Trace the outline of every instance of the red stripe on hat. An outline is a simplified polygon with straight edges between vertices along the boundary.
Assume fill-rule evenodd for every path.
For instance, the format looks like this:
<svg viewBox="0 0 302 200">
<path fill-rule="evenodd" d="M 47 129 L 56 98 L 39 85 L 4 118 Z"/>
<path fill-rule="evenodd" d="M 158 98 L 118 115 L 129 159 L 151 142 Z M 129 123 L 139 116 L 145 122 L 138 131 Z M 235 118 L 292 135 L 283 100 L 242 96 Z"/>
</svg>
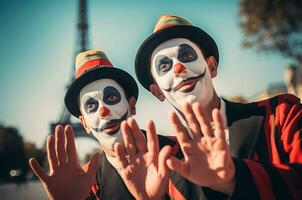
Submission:
<svg viewBox="0 0 302 200">
<path fill-rule="evenodd" d="M 168 24 L 164 25 L 158 28 L 159 29 L 154 31 L 156 32 L 160 30 L 163 29 L 174 26 L 179 25 L 177 24 Z"/>
<path fill-rule="evenodd" d="M 110 67 L 112 67 L 112 65 L 110 61 L 106 59 L 93 59 L 95 60 L 91 60 L 87 62 L 78 69 L 76 75 L 78 77 L 83 73 L 88 70 L 93 68 L 97 66 Z"/>
</svg>

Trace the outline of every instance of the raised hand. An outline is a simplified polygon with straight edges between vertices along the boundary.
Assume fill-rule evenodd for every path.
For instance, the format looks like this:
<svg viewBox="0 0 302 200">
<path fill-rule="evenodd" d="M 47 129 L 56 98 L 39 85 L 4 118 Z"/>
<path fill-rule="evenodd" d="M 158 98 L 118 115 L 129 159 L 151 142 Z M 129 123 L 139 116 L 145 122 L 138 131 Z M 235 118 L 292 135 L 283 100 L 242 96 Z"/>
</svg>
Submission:
<svg viewBox="0 0 302 200">
<path fill-rule="evenodd" d="M 171 150 L 170 146 L 167 146 L 159 151 L 159 144 L 158 139 L 153 121 L 149 121 L 147 124 L 147 144 L 144 136 L 133 118 L 128 118 L 127 121 L 122 122 L 121 126 L 125 147 L 118 143 L 115 146 L 115 150 L 121 169 L 120 173 L 128 189 L 136 199 L 142 199 L 146 200 L 151 199 L 161 199 L 164 195 L 167 188 L 170 171 L 166 165 L 166 160 L 169 155 Z"/>
<path fill-rule="evenodd" d="M 184 160 L 180 160 L 172 156 L 167 159 L 167 166 L 192 182 L 198 185 L 209 187 L 215 190 L 228 194 L 232 193 L 234 186 L 234 180 L 235 168 L 228 145 L 225 138 L 225 134 L 222 116 L 218 109 L 213 110 L 212 115 L 215 126 L 215 131 L 213 132 L 210 122 L 206 119 L 202 108 L 199 103 L 194 103 L 192 106 L 187 103 L 183 105 L 182 110 L 191 131 L 191 137 L 185 127 L 181 122 L 175 112 L 170 112 L 170 119 L 176 132 L 176 136 L 184 155 Z"/>
<path fill-rule="evenodd" d="M 91 187 L 95 180 L 96 172 L 99 164 L 100 158 L 100 154 L 95 154 L 89 162 L 82 168 L 77 158 L 77 154 L 75 145 L 74 140 L 73 131 L 71 126 L 66 126 L 64 131 L 62 126 L 58 125 L 55 130 L 55 136 L 49 136 L 47 140 L 47 154 L 50 171 L 49 169 L 49 174 L 47 174 L 33 157 L 28 161 L 31 167 L 34 172 L 38 177 L 42 183 L 50 199 L 59 200 L 73 199 L 74 200 L 82 200 L 87 198 L 89 194 Z M 64 141 L 66 136 L 66 142 Z"/>
</svg>

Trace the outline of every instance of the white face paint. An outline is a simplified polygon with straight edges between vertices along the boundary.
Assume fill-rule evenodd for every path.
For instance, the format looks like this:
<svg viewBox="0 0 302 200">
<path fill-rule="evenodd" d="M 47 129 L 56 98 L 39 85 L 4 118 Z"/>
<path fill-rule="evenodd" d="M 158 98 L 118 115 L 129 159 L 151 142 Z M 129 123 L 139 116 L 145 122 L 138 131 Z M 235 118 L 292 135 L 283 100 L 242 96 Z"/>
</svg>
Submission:
<svg viewBox="0 0 302 200">
<path fill-rule="evenodd" d="M 207 63 L 206 62 L 201 51 L 198 46 L 189 40 L 182 38 L 175 38 L 167 41 L 159 45 L 153 52 L 151 59 L 151 74 L 163 93 L 170 103 L 178 109 L 181 109 L 181 105 L 185 102 L 193 103 L 194 102 L 200 102 L 204 108 L 209 104 L 213 96 L 214 89 Z"/>
<path fill-rule="evenodd" d="M 124 91 L 120 85 L 111 79 L 100 79 L 102 80 L 97 80 L 89 84 L 82 88 L 80 92 L 80 109 L 83 116 L 89 128 L 91 129 L 92 133 L 97 139 L 103 147 L 109 150 L 113 150 L 114 144 L 117 142 L 123 143 L 122 135 L 120 129 L 120 123 L 131 115 L 130 108 L 127 100 Z"/>
</svg>

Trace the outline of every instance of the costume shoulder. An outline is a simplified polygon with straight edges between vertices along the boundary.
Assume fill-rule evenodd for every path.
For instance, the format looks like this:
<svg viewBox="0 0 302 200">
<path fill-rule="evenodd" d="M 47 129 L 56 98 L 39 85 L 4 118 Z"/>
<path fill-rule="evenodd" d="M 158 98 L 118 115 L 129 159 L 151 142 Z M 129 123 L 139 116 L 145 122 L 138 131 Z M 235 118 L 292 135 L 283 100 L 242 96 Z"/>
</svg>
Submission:
<svg viewBox="0 0 302 200">
<path fill-rule="evenodd" d="M 300 99 L 290 94 L 283 94 L 264 100 L 248 104 L 247 107 L 252 107 L 257 111 L 251 110 L 255 114 L 259 109 L 264 117 L 264 121 L 261 132 L 263 136 L 261 141 L 265 144 L 260 152 L 267 151 L 267 155 L 266 159 L 260 156 L 249 159 L 235 158 L 234 160 L 236 168 L 236 185 L 235 190 L 231 199 L 302 199 L 302 193 L 301 189 L 302 181 L 302 140 L 301 134 L 302 128 L 302 107 L 300 103 Z"/>
<path fill-rule="evenodd" d="M 258 104 L 260 106 L 267 106 L 271 107 L 272 111 L 273 111 L 279 108 L 277 107 L 282 107 L 282 110 L 287 111 L 285 110 L 293 106 L 301 106 L 300 99 L 297 97 L 291 94 L 280 94 L 282 95 L 278 95 L 265 100 L 259 101 Z"/>
<path fill-rule="evenodd" d="M 289 94 L 282 94 L 264 100 L 252 102 L 250 103 L 242 103 L 232 102 L 225 99 L 223 99 L 226 104 L 226 113 L 228 122 L 228 126 L 230 126 L 233 122 L 255 116 L 268 116 L 268 115 L 277 113 L 278 114 L 282 114 L 285 116 L 288 114 L 291 109 L 297 110 L 301 109 L 300 99 L 297 97 L 293 95 Z"/>
<path fill-rule="evenodd" d="M 267 122 L 275 131 L 279 132 L 281 136 L 284 143 L 284 137 L 292 137 L 297 131 L 301 130 L 302 126 L 302 105 L 299 98 L 293 95 L 289 94 L 282 94 L 284 95 L 279 95 L 263 101 L 258 102 L 258 106 L 265 107 L 266 113 L 267 116 L 272 116 L 272 121 L 267 117 Z M 288 138 L 291 139 L 293 138 Z"/>
</svg>

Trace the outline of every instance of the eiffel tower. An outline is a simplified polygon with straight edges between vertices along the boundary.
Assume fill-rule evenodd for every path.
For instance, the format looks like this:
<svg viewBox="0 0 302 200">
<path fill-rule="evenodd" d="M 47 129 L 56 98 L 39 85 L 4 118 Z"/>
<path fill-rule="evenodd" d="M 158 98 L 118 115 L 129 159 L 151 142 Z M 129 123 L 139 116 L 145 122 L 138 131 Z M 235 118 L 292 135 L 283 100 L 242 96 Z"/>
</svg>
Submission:
<svg viewBox="0 0 302 200">
<path fill-rule="evenodd" d="M 76 49 L 74 53 L 74 55 L 72 59 L 72 78 L 69 85 L 71 84 L 71 83 L 75 78 L 75 70 L 74 66 L 75 62 L 75 55 L 86 50 L 87 50 L 88 44 L 88 31 L 87 10 L 87 4 L 86 0 L 79 0 L 78 20 L 77 25 L 77 36 Z M 78 122 L 73 121 L 77 121 L 68 111 L 64 104 L 63 107 L 60 117 L 58 121 L 50 124 L 50 133 L 54 135 L 54 130 L 56 125 L 60 124 L 64 126 L 69 124 L 73 127 L 74 133 L 74 137 L 86 137 L 95 139 L 95 138 L 88 134 L 86 132 L 82 126 L 82 124 Z"/>
</svg>

